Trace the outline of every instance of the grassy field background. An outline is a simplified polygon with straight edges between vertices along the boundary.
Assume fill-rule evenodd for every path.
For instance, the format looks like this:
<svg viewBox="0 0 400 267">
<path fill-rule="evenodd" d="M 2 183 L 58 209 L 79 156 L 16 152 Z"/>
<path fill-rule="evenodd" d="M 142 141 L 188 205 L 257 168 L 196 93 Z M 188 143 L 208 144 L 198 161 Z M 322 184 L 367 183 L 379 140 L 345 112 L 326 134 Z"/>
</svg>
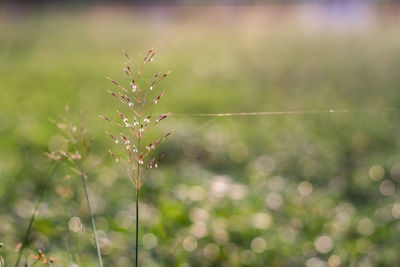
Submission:
<svg viewBox="0 0 400 267">
<path fill-rule="evenodd" d="M 75 9 L 57 8 L 32 11 L 1 10 L 0 23 L 0 240 L 4 245 L 0 252 L 10 267 L 16 261 L 15 247 L 22 239 L 38 194 L 53 168 L 44 155 L 60 139 L 60 133 L 47 118 L 57 118 L 67 103 L 78 118 L 80 109 L 85 112 L 90 135 L 94 140 L 92 160 L 101 162 L 89 170 L 89 185 L 106 266 L 132 266 L 134 258 L 134 191 L 124 173 L 105 151 L 114 146 L 103 132 L 111 127 L 98 118 L 99 114 L 117 117 L 115 110 L 120 107 L 105 91 L 113 87 L 105 76 L 127 83 L 121 68 L 125 61 L 121 50 L 126 49 L 133 59 L 140 59 L 151 46 L 158 50 L 155 61 L 146 67 L 146 73 L 173 70 L 161 86 L 167 92 L 155 112 L 172 112 L 173 116 L 159 130 L 175 129 L 175 134 L 160 148 L 166 159 L 143 187 L 141 206 L 140 262 L 142 266 L 393 266 L 399 265 L 400 203 L 399 195 L 400 169 L 399 107 L 400 93 L 400 23 L 379 17 L 367 27 L 344 29 L 307 27 L 289 15 L 265 8 L 98 8 Z M 34 226 L 29 246 L 32 250 L 39 249 L 56 258 L 55 266 L 96 266 L 96 256 L 80 179 L 73 175 L 67 180 L 68 168 L 58 168 Z M 179 116 L 174 114 L 227 112 L 350 109 L 385 109 L 389 107 L 395 110 L 364 112 L 217 118 Z M 74 228 L 70 218 L 79 218 L 84 227 Z"/>
</svg>

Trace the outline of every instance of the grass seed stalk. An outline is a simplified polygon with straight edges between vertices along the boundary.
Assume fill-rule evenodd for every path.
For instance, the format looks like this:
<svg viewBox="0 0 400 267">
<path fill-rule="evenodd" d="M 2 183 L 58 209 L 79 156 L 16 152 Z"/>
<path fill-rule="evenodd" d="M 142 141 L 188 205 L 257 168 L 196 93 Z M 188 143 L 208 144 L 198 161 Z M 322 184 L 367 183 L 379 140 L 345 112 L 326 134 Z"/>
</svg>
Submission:
<svg viewBox="0 0 400 267">
<path fill-rule="evenodd" d="M 94 235 L 99 265 L 99 266 L 103 267 L 103 265 L 100 247 L 96 229 L 93 211 L 89 196 L 87 181 L 88 178 L 85 170 L 84 163 L 90 153 L 90 149 L 92 141 L 87 139 L 87 131 L 85 127 L 85 119 L 82 113 L 81 115 L 82 120 L 79 125 L 73 124 L 69 118 L 69 109 L 66 105 L 66 115 L 61 117 L 61 121 L 51 121 L 63 132 L 67 150 L 62 150 L 52 151 L 46 155 L 51 159 L 57 161 L 63 161 L 69 165 L 71 171 L 79 176 L 81 179 L 90 216 L 91 227 Z"/>
<path fill-rule="evenodd" d="M 124 157 L 118 157 L 113 151 L 109 150 L 115 161 L 121 164 L 135 189 L 136 193 L 136 205 L 135 266 L 138 266 L 139 213 L 139 202 L 140 190 L 147 177 L 148 177 L 152 168 L 157 168 L 163 156 L 154 157 L 151 155 L 156 149 L 173 131 L 170 131 L 164 135 L 148 144 L 144 144 L 143 137 L 147 132 L 169 116 L 171 113 L 166 113 L 153 119 L 152 115 L 149 111 L 153 105 L 156 105 L 164 95 L 164 91 L 159 90 L 158 86 L 161 81 L 169 75 L 169 71 L 163 74 L 157 73 L 150 79 L 143 78 L 143 69 L 145 65 L 153 61 L 155 53 L 155 49 L 150 49 L 137 67 L 127 53 L 123 51 L 127 61 L 123 69 L 129 80 L 129 87 L 125 87 L 113 79 L 107 77 L 116 87 L 116 89 L 108 91 L 116 100 L 122 104 L 127 112 L 126 114 L 118 110 L 117 111 L 120 122 L 105 116 L 99 116 L 114 125 L 120 127 L 120 133 L 116 135 L 106 131 L 114 143 L 121 145 L 124 152 Z"/>
</svg>

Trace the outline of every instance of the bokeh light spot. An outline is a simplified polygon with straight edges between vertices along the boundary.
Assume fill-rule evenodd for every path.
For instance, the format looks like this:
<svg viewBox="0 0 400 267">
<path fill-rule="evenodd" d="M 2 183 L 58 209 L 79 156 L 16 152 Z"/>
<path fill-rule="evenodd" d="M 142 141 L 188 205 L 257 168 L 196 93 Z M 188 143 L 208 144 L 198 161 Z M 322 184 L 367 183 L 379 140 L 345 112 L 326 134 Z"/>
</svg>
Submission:
<svg viewBox="0 0 400 267">
<path fill-rule="evenodd" d="M 384 176 L 385 171 L 384 170 L 382 166 L 378 165 L 375 165 L 371 167 L 369 171 L 369 175 L 372 180 L 377 181 L 381 180 Z"/>
<path fill-rule="evenodd" d="M 201 222 L 197 222 L 191 226 L 190 229 L 190 233 L 194 236 L 198 238 L 200 238 L 205 237 L 208 233 L 207 225 L 205 223 Z"/>
<path fill-rule="evenodd" d="M 78 233 L 76 232 L 81 232 L 83 228 L 83 226 L 79 217 L 74 217 L 70 218 L 70 219 L 68 223 L 69 229 L 73 232 Z"/>
<path fill-rule="evenodd" d="M 357 232 L 361 234 L 362 235 L 368 236 L 374 233 L 375 229 L 375 226 L 371 219 L 367 218 L 362 218 L 357 224 Z"/>
<path fill-rule="evenodd" d="M 298 191 L 300 194 L 301 195 L 305 197 L 305 196 L 309 196 L 312 192 L 313 191 L 313 187 L 311 183 L 307 181 L 305 181 L 301 182 L 298 186 Z"/>
<path fill-rule="evenodd" d="M 332 250 L 334 244 L 330 236 L 326 235 L 322 235 L 317 238 L 314 243 L 315 248 L 319 253 L 324 254 L 325 254 Z"/>
<path fill-rule="evenodd" d="M 196 239 L 193 237 L 189 236 L 184 239 L 182 244 L 184 249 L 189 252 L 193 251 L 197 248 L 198 244 Z"/>
<path fill-rule="evenodd" d="M 143 236 L 143 244 L 145 248 L 150 249 L 151 249 L 157 246 L 158 242 L 157 238 L 154 234 L 148 233 Z"/>
<path fill-rule="evenodd" d="M 252 250 L 256 252 L 256 253 L 260 253 L 264 251 L 266 248 L 266 242 L 263 238 L 259 237 L 256 238 L 251 241 L 251 246 Z"/>
<path fill-rule="evenodd" d="M 271 208 L 269 209 L 277 210 L 282 206 L 283 202 L 282 196 L 278 193 L 274 192 L 272 192 L 267 195 L 265 200 L 267 207 Z"/>
<path fill-rule="evenodd" d="M 269 214 L 265 213 L 256 213 L 253 217 L 252 222 L 253 226 L 258 229 L 266 229 L 270 227 L 272 221 L 272 217 Z"/>
<path fill-rule="evenodd" d="M 400 217 L 400 204 L 398 203 L 397 203 L 393 205 L 392 210 L 392 215 L 394 218 L 399 219 Z"/>
<path fill-rule="evenodd" d="M 268 185 L 272 191 L 279 192 L 283 190 L 285 186 L 285 179 L 279 176 L 275 176 L 271 178 L 268 184 Z"/>
<path fill-rule="evenodd" d="M 341 260 L 340 256 L 336 255 L 331 255 L 328 260 L 329 267 L 337 267 L 341 264 Z"/>
<path fill-rule="evenodd" d="M 213 243 L 208 243 L 203 249 L 203 253 L 204 257 L 211 261 L 215 260 L 219 257 L 220 251 L 220 250 L 219 246 Z"/>
<path fill-rule="evenodd" d="M 388 180 L 385 180 L 381 182 L 380 187 L 380 192 L 385 196 L 390 196 L 394 194 L 395 192 L 395 185 L 392 181 Z"/>
</svg>

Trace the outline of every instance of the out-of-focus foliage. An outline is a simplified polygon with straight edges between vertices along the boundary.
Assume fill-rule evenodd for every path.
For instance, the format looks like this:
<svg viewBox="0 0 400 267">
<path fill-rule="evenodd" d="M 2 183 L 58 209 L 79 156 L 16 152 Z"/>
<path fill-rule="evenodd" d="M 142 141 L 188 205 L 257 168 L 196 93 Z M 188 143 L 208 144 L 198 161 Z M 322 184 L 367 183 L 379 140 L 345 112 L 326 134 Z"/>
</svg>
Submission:
<svg viewBox="0 0 400 267">
<path fill-rule="evenodd" d="M 88 10 L 11 14 L 1 13 L 0 25 L 0 240 L 4 245 L 0 251 L 8 266 L 15 262 L 15 246 L 22 238 L 38 194 L 52 169 L 43 152 L 58 149 L 63 139 L 48 118 L 56 118 L 67 103 L 76 114 L 83 108 L 86 113 L 89 133 L 95 140 L 90 161 L 101 162 L 87 172 L 105 266 L 131 266 L 133 261 L 134 231 L 134 192 L 126 175 L 106 152 L 113 145 L 104 132 L 105 123 L 98 118 L 98 114 L 115 114 L 113 101 L 106 92 L 111 86 L 106 76 L 125 81 L 120 66 L 126 60 L 120 50 L 126 49 L 134 59 L 152 47 L 158 48 L 158 55 L 146 71 L 172 70 L 171 76 L 161 86 L 168 91 L 158 107 L 158 112 L 187 113 L 294 110 L 323 110 L 349 108 L 399 108 L 400 98 L 400 24 L 378 18 L 373 27 L 335 30 L 305 27 L 294 21 L 270 14 L 267 10 L 215 9 L 149 9 L 133 10 L 92 8 Z M 142 190 L 141 212 L 140 261 L 142 266 L 393 266 L 399 265 L 400 171 L 400 111 L 388 112 L 327 113 L 310 115 L 265 116 L 215 119 L 172 115 L 160 130 L 175 129 L 175 134 L 159 148 L 166 156 L 161 167 L 154 172 Z M 29 245 L 32 250 L 39 249 L 56 258 L 56 266 L 96 266 L 96 256 L 84 194 L 78 177 L 65 178 L 69 171 L 59 167 L 37 217 Z"/>
</svg>

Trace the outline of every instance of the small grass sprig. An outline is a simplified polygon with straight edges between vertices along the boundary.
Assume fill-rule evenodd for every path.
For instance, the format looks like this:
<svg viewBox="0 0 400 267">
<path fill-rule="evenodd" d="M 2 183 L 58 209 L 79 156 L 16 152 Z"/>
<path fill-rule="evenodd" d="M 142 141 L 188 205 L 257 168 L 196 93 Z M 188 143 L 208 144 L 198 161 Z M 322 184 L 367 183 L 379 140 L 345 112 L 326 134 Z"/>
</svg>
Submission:
<svg viewBox="0 0 400 267">
<path fill-rule="evenodd" d="M 47 153 L 48 157 L 56 161 L 63 161 L 69 165 L 72 172 L 80 176 L 84 190 L 87 204 L 90 216 L 91 225 L 95 240 L 99 265 L 103 267 L 103 265 L 99 243 L 91 204 L 88 191 L 87 180 L 88 178 L 83 163 L 89 155 L 92 141 L 86 137 L 87 133 L 85 126 L 85 118 L 81 115 L 82 119 L 79 125 L 73 125 L 69 119 L 69 109 L 66 105 L 66 115 L 61 116 L 61 121 L 52 121 L 64 134 L 65 141 L 67 146 L 67 150 L 58 150 Z"/>
<path fill-rule="evenodd" d="M 30 267 L 32 267 L 36 265 L 37 263 L 46 264 L 51 267 L 53 266 L 53 262 L 55 261 L 55 258 L 51 257 L 47 257 L 41 250 L 37 250 L 37 255 L 32 256 L 32 258 L 34 261 Z M 25 266 L 28 266 L 28 264 L 25 264 Z"/>
<path fill-rule="evenodd" d="M 146 64 L 154 60 L 155 49 L 150 49 L 145 56 L 137 70 L 128 54 L 124 50 L 123 52 L 128 61 L 123 69 L 129 80 L 129 90 L 115 80 L 108 78 L 117 88 L 113 90 L 108 91 L 115 99 L 123 104 L 129 115 L 126 115 L 118 110 L 117 113 L 120 118 L 121 122 L 118 122 L 105 116 L 99 117 L 121 128 L 121 132 L 117 135 L 106 132 L 115 143 L 121 145 L 123 149 L 126 153 L 124 157 L 118 157 L 115 153 L 110 150 L 109 151 L 116 161 L 122 165 L 136 191 L 136 233 L 135 266 L 138 266 L 139 206 L 138 207 L 140 189 L 153 168 L 157 168 L 163 156 L 153 157 L 151 155 L 156 149 L 173 131 L 170 131 L 164 135 L 146 145 L 143 140 L 144 134 L 168 117 L 170 113 L 163 114 L 153 119 L 153 115 L 148 111 L 152 106 L 158 103 L 163 96 L 165 92 L 158 90 L 157 86 L 162 80 L 168 76 L 169 72 L 163 74 L 157 73 L 150 79 L 145 80 L 142 76 L 143 69 Z"/>
<path fill-rule="evenodd" d="M 36 249 L 36 255 L 34 255 L 29 258 L 29 255 L 24 252 L 25 256 L 25 263 L 22 265 L 25 267 L 32 267 L 36 266 L 36 264 L 40 263 L 41 265 L 45 264 L 49 266 L 49 267 L 53 267 L 53 263 L 54 263 L 56 259 L 54 257 L 50 257 L 46 256 L 44 252 L 42 250 L 38 249 L 37 251 Z M 17 251 L 23 251 L 21 250 L 22 246 L 22 243 L 19 243 L 16 247 Z M 0 267 L 6 266 L 3 264 L 5 263 L 0 261 Z"/>
<path fill-rule="evenodd" d="M 47 180 L 42 188 L 40 192 L 39 197 L 36 203 L 30 219 L 29 224 L 24 236 L 23 241 L 22 243 L 18 243 L 22 245 L 18 251 L 18 253 L 17 260 L 14 267 L 18 267 L 20 263 L 23 252 L 28 242 L 29 237 L 35 220 L 39 212 L 39 210 L 40 206 L 43 201 L 49 186 L 50 185 L 57 168 L 58 168 L 59 164 L 60 163 L 56 163 L 56 164 L 47 179 Z M 1 262 L 0 260 L 0 267 L 2 267 Z"/>
</svg>

